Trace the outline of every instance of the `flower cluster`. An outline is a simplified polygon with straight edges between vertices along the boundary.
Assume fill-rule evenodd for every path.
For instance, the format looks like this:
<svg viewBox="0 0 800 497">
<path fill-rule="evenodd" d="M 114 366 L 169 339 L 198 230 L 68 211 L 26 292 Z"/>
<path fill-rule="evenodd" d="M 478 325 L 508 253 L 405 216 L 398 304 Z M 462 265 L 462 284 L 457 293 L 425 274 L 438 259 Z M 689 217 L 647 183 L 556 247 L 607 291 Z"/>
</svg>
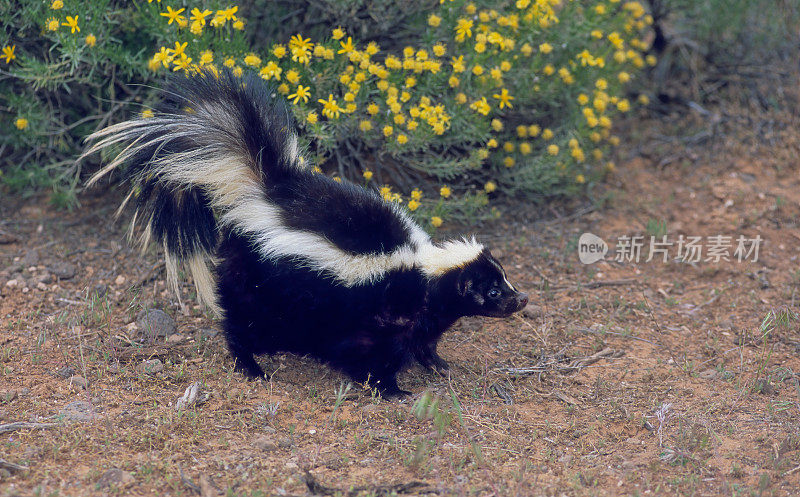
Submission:
<svg viewBox="0 0 800 497">
<path fill-rule="evenodd" d="M 435 227 L 448 217 L 474 211 L 499 192 L 554 193 L 575 191 L 614 168 L 607 160 L 609 149 L 620 141 L 612 132 L 614 116 L 646 101 L 645 95 L 632 102 L 624 90 L 644 66 L 655 64 L 643 36 L 652 20 L 640 2 L 619 0 L 574 1 L 550 0 L 481 1 L 453 0 L 434 6 L 425 19 L 424 33 L 398 50 L 385 51 L 376 41 L 361 43 L 342 27 L 333 27 L 325 37 L 315 40 L 301 32 L 257 50 L 246 42 L 247 23 L 238 5 L 209 0 L 194 5 L 172 0 L 136 2 L 135 10 L 152 24 L 151 32 L 158 41 L 140 67 L 146 77 L 157 78 L 173 72 L 216 73 L 224 69 L 238 76 L 250 70 L 271 83 L 289 103 L 302 127 L 309 162 L 371 185 L 406 177 L 402 185 L 376 187 L 386 199 L 400 203 Z M 78 54 L 106 45 L 101 16 L 78 10 L 76 0 L 51 0 L 42 22 L 42 29 Z M 5 45 L 0 59 L 10 65 L 17 56 L 13 43 Z"/>
</svg>

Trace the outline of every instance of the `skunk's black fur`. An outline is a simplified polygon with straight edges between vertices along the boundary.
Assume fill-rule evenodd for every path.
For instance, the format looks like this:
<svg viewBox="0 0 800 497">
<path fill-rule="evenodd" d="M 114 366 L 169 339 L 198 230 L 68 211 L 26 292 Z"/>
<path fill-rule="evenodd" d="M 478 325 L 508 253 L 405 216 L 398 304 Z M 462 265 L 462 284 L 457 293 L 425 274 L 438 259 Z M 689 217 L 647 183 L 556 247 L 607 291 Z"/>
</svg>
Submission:
<svg viewBox="0 0 800 497">
<path fill-rule="evenodd" d="M 176 260 L 186 261 L 193 274 L 200 299 L 223 315 L 225 335 L 238 369 L 255 378 L 264 374 L 253 355 L 283 351 L 308 354 L 341 369 L 358 381 L 373 380 L 385 394 L 402 394 L 396 382 L 397 372 L 415 360 L 427 367 L 447 368 L 435 350 L 442 333 L 459 318 L 466 315 L 507 316 L 525 306 L 528 297 L 511 286 L 496 259 L 472 239 L 435 244 L 397 205 L 383 201 L 377 194 L 346 182 L 339 183 L 304 166 L 298 154 L 295 125 L 283 98 L 253 74 L 240 79 L 225 71 L 217 75 L 202 73 L 173 81 L 154 116 L 116 124 L 89 137 L 95 143 L 84 155 L 115 145 L 125 146 L 112 162 L 92 178 L 90 184 L 125 162 L 124 176 L 132 182 L 137 209 L 135 219 L 145 220 L 144 243 L 151 239 L 164 245 L 170 282 L 176 283 Z"/>
</svg>

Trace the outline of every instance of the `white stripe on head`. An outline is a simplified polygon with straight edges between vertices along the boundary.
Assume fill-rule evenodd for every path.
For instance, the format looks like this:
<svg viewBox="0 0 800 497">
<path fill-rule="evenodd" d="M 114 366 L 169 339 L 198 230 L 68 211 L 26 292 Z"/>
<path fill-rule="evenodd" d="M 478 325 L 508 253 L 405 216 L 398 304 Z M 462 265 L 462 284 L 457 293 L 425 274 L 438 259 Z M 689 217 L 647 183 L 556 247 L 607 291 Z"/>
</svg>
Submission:
<svg viewBox="0 0 800 497">
<path fill-rule="evenodd" d="M 485 247 L 478 243 L 474 239 L 451 240 L 443 243 L 439 246 L 429 243 L 419 247 L 417 254 L 418 263 L 422 270 L 426 275 L 431 277 L 440 275 L 453 268 L 461 267 L 477 259 Z"/>
<path fill-rule="evenodd" d="M 517 291 L 513 284 L 511 284 L 507 277 L 507 276 L 502 266 L 494 260 L 490 258 L 490 261 L 496 268 L 501 274 L 503 278 L 504 283 L 508 285 L 513 291 Z"/>
</svg>

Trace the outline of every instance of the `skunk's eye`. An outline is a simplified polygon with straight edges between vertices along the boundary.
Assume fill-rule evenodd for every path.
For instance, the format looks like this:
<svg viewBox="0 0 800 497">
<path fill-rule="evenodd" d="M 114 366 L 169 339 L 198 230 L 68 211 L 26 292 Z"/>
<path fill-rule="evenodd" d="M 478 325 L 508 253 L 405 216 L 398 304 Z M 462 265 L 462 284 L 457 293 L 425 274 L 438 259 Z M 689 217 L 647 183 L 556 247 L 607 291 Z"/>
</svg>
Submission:
<svg viewBox="0 0 800 497">
<path fill-rule="evenodd" d="M 491 298 L 495 298 L 499 297 L 501 293 L 500 290 L 499 290 L 495 288 L 491 288 L 487 293 L 487 297 Z"/>
</svg>

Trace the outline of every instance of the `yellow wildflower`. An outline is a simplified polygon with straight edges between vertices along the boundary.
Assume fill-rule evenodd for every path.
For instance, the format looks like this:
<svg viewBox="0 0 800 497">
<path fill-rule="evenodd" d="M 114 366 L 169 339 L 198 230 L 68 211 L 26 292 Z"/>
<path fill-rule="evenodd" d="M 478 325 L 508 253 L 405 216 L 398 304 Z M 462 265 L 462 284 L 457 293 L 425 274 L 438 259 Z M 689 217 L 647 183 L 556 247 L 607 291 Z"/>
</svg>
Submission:
<svg viewBox="0 0 800 497">
<path fill-rule="evenodd" d="M 144 109 L 141 113 L 141 117 L 145 119 L 152 118 L 154 115 L 154 113 L 152 109 Z"/>
<path fill-rule="evenodd" d="M 244 22 L 241 20 L 237 20 L 233 22 L 233 28 L 239 31 L 243 30 L 244 28 Z"/>
<path fill-rule="evenodd" d="M 196 6 L 191 12 L 191 18 L 194 22 L 198 23 L 202 26 L 205 26 L 206 22 L 206 17 L 212 14 L 213 12 L 209 10 L 200 11 Z"/>
<path fill-rule="evenodd" d="M 278 82 L 281 78 L 281 74 L 283 70 L 277 63 L 273 61 L 269 61 L 259 72 L 260 76 L 265 80 L 274 79 Z"/>
<path fill-rule="evenodd" d="M 257 67 L 261 65 L 262 61 L 262 59 L 254 53 L 250 53 L 244 57 L 244 63 L 248 66 L 253 67 Z"/>
<path fill-rule="evenodd" d="M 383 127 L 382 131 L 384 135 L 384 136 L 388 137 L 392 135 L 393 133 L 393 127 L 389 125 L 387 125 Z"/>
<path fill-rule="evenodd" d="M 514 158 L 510 156 L 506 156 L 505 158 L 504 156 L 503 162 L 504 166 L 508 168 L 513 167 L 515 164 L 515 160 Z"/>
<path fill-rule="evenodd" d="M 515 146 L 513 142 L 507 141 L 506 141 L 503 146 L 504 151 L 505 151 L 509 153 L 513 152 L 515 150 Z"/>
<path fill-rule="evenodd" d="M 528 133 L 530 137 L 535 137 L 539 135 L 541 131 L 541 129 L 539 125 L 531 125 L 529 126 L 528 127 Z"/>
<path fill-rule="evenodd" d="M 452 192 L 449 186 L 445 185 L 440 188 L 440 192 L 439 192 L 441 197 L 446 198 L 450 197 Z"/>
<path fill-rule="evenodd" d="M 433 27 L 437 27 L 440 25 L 441 21 L 441 17 L 438 16 L 434 14 L 431 14 L 428 19 L 428 24 Z"/>
<path fill-rule="evenodd" d="M 45 25 L 47 30 L 50 31 L 56 31 L 59 29 L 60 23 L 58 19 L 50 17 L 46 22 Z"/>
<path fill-rule="evenodd" d="M 353 44 L 352 37 L 348 37 L 346 41 L 347 42 L 340 42 L 341 49 L 339 49 L 337 53 L 342 54 L 348 54 L 354 51 L 355 49 L 354 45 Z"/>
<path fill-rule="evenodd" d="M 186 18 L 180 14 L 185 11 L 185 8 L 181 8 L 177 10 L 173 10 L 171 6 L 167 6 L 167 12 L 165 13 L 163 12 L 159 15 L 168 18 L 168 26 L 175 22 L 180 25 L 186 22 Z"/>
<path fill-rule="evenodd" d="M 300 78 L 299 74 L 295 69 L 294 71 L 293 69 L 286 72 L 285 75 L 286 80 L 293 84 L 297 84 L 298 83 Z"/>
<path fill-rule="evenodd" d="M 552 130 L 548 128 L 546 128 L 542 133 L 542 138 L 545 140 L 549 140 L 553 138 L 554 134 Z"/>
<path fill-rule="evenodd" d="M 519 146 L 519 150 L 521 154 L 526 155 L 530 154 L 532 150 L 532 149 L 531 145 L 527 142 L 521 142 Z"/>
<path fill-rule="evenodd" d="M 70 28 L 72 35 L 76 32 L 80 32 L 80 28 L 78 25 L 78 15 L 74 16 L 75 17 L 69 16 L 66 17 L 66 22 L 61 24 Z"/>
<path fill-rule="evenodd" d="M 552 144 L 547 147 L 547 151 L 550 155 L 554 156 L 558 155 L 559 151 L 559 149 L 558 145 Z"/>
<path fill-rule="evenodd" d="M 507 89 L 503 88 L 499 94 L 494 94 L 492 98 L 499 100 L 499 108 L 502 109 L 506 107 L 512 108 L 514 106 L 509 102 L 515 98 L 509 94 Z"/>
<path fill-rule="evenodd" d="M 62 0 L 54 0 L 51 4 L 50 8 L 53 10 L 58 10 L 62 8 L 63 8 L 64 5 Z"/>
<path fill-rule="evenodd" d="M 363 173 L 363 176 L 367 182 L 371 180 L 373 176 L 373 172 L 370 170 L 365 170 Z"/>
<path fill-rule="evenodd" d="M 17 129 L 22 130 L 26 129 L 28 127 L 29 123 L 27 119 L 22 117 L 16 119 L 14 123 Z"/>
<path fill-rule="evenodd" d="M 318 116 L 315 112 L 311 112 L 306 116 L 306 119 L 310 124 L 314 124 L 318 122 Z"/>
<path fill-rule="evenodd" d="M 486 144 L 487 147 L 490 148 L 496 148 L 498 147 L 498 143 L 496 139 L 492 138 L 493 139 L 488 140 Z"/>
<path fill-rule="evenodd" d="M 577 183 L 581 184 L 585 183 L 585 178 L 582 174 L 578 174 L 575 179 Z"/>
<path fill-rule="evenodd" d="M 401 134 L 397 136 L 397 142 L 402 145 L 408 142 L 408 138 L 405 134 Z"/>
<path fill-rule="evenodd" d="M 471 29 L 473 25 L 473 21 L 468 19 L 462 18 L 458 19 L 456 27 L 454 28 L 457 33 L 455 37 L 456 41 L 463 42 L 467 38 L 471 37 L 472 33 Z"/>
<path fill-rule="evenodd" d="M 292 100 L 295 105 L 302 99 L 304 103 L 307 103 L 309 98 L 311 94 L 310 87 L 305 87 L 302 85 L 298 85 L 295 93 L 288 95 L 288 98 Z"/>
<path fill-rule="evenodd" d="M 334 40 L 338 40 L 344 37 L 345 35 L 345 31 L 340 27 L 338 27 L 332 30 L 332 37 Z"/>
<path fill-rule="evenodd" d="M 373 129 L 372 121 L 364 119 L 366 120 L 361 120 L 359 123 L 359 127 L 362 132 L 367 132 Z"/>
<path fill-rule="evenodd" d="M 2 48 L 2 55 L 0 55 L 0 58 L 5 58 L 6 64 L 10 64 L 16 58 L 15 51 L 15 45 L 10 45 Z"/>
<path fill-rule="evenodd" d="M 486 193 L 490 193 L 494 192 L 497 188 L 497 187 L 496 183 L 492 181 L 485 182 L 484 189 Z"/>
<path fill-rule="evenodd" d="M 322 104 L 323 108 L 322 113 L 330 119 L 337 119 L 340 115 L 341 109 L 338 105 L 337 101 L 334 99 L 332 94 L 329 94 L 328 100 L 320 99 L 317 101 Z"/>
<path fill-rule="evenodd" d="M 498 132 L 502 131 L 503 127 L 503 122 L 496 118 L 491 121 L 491 126 L 494 131 Z"/>
<path fill-rule="evenodd" d="M 544 54 L 548 54 L 553 51 L 553 46 L 546 42 L 539 45 L 539 51 Z"/>
<path fill-rule="evenodd" d="M 440 227 L 443 223 L 442 219 L 438 216 L 433 216 L 430 221 L 432 225 L 436 228 Z"/>
<path fill-rule="evenodd" d="M 90 47 L 94 47 L 96 44 L 97 40 L 95 36 L 96 35 L 90 34 L 86 36 L 85 41 L 86 45 Z"/>
</svg>

